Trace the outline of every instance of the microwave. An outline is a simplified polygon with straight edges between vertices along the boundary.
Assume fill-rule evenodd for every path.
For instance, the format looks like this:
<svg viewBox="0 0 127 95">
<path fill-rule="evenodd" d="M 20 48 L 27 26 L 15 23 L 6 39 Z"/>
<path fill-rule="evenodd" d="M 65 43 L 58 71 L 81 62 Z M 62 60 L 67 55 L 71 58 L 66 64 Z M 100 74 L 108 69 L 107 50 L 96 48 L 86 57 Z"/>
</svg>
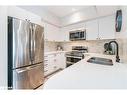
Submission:
<svg viewBox="0 0 127 95">
<path fill-rule="evenodd" d="M 69 37 L 71 41 L 80 40 L 86 40 L 86 30 L 77 30 L 73 31 L 70 31 L 69 33 Z"/>
</svg>

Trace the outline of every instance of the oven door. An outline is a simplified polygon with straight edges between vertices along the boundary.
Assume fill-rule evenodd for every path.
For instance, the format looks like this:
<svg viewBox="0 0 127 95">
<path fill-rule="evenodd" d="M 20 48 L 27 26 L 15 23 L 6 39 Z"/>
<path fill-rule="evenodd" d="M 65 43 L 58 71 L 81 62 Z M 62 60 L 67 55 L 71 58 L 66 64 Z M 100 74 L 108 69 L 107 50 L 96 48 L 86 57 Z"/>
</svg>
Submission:
<svg viewBox="0 0 127 95">
<path fill-rule="evenodd" d="M 67 55 L 66 60 L 67 67 L 81 60 L 83 58 L 79 57 L 73 56 L 68 56 Z"/>
</svg>

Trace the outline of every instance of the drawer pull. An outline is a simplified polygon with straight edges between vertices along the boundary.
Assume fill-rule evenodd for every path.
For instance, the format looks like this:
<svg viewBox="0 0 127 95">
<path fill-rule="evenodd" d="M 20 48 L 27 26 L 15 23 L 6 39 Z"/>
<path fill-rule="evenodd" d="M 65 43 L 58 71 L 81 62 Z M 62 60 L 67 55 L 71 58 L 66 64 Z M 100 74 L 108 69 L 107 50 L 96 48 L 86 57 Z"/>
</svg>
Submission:
<svg viewBox="0 0 127 95">
<path fill-rule="evenodd" d="M 44 72 L 47 72 L 49 70 L 44 70 Z"/>
<path fill-rule="evenodd" d="M 54 69 L 58 67 L 56 66 L 54 66 Z"/>
<path fill-rule="evenodd" d="M 44 62 L 47 62 L 49 60 L 44 60 Z"/>
<path fill-rule="evenodd" d="M 44 66 L 47 66 L 49 64 L 44 64 Z"/>
</svg>

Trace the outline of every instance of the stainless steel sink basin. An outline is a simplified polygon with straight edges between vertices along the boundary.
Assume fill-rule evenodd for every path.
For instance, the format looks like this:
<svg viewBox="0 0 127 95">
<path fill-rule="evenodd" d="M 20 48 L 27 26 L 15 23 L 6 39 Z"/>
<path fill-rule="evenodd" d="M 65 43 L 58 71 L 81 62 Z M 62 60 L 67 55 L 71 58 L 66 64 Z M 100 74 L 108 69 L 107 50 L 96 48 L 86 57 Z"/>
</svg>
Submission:
<svg viewBox="0 0 127 95">
<path fill-rule="evenodd" d="M 94 64 L 107 65 L 112 66 L 113 64 L 112 60 L 110 59 L 97 57 L 91 57 L 91 58 L 87 60 L 87 62 L 94 63 Z"/>
</svg>

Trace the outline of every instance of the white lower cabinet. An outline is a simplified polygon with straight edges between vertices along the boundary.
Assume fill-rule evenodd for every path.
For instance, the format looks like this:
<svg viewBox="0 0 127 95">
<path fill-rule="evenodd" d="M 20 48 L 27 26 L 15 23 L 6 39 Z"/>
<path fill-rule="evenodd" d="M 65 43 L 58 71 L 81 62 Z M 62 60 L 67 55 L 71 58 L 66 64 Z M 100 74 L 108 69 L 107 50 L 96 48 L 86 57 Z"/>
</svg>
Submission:
<svg viewBox="0 0 127 95">
<path fill-rule="evenodd" d="M 61 52 L 63 53 L 57 53 L 49 54 L 45 55 L 44 60 L 44 75 L 46 76 L 60 69 L 64 69 L 66 66 L 66 60 L 65 53 Z"/>
<path fill-rule="evenodd" d="M 60 69 L 61 68 L 63 69 L 66 68 L 66 60 L 65 53 L 59 53 L 57 56 L 57 63 Z"/>
</svg>

